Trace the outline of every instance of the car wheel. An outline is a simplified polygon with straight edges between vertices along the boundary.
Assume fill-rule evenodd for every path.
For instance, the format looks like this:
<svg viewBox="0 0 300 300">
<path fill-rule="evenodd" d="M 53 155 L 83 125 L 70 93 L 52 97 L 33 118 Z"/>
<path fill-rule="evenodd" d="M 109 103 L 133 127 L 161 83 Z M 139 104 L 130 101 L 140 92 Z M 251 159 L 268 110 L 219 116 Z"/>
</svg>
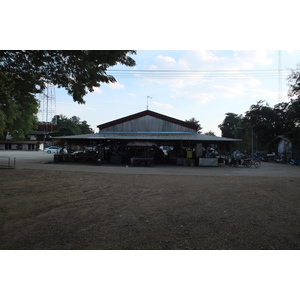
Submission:
<svg viewBox="0 0 300 300">
<path fill-rule="evenodd" d="M 51 150 L 48 150 L 47 153 L 50 154 L 51 154 Z"/>
</svg>

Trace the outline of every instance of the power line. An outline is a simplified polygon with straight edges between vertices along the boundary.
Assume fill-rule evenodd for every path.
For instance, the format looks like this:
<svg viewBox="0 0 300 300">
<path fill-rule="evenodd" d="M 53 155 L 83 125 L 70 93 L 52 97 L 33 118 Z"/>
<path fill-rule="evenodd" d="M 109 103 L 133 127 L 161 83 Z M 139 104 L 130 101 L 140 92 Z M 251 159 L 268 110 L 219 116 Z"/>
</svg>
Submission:
<svg viewBox="0 0 300 300">
<path fill-rule="evenodd" d="M 278 69 L 265 69 L 261 70 L 113 70 L 107 71 L 117 78 L 147 79 L 178 79 L 187 78 L 192 79 L 215 78 L 234 78 L 245 79 L 249 78 L 266 79 L 277 79 L 279 75 Z M 283 71 L 281 69 L 281 74 L 288 76 L 290 72 L 289 70 Z"/>
</svg>

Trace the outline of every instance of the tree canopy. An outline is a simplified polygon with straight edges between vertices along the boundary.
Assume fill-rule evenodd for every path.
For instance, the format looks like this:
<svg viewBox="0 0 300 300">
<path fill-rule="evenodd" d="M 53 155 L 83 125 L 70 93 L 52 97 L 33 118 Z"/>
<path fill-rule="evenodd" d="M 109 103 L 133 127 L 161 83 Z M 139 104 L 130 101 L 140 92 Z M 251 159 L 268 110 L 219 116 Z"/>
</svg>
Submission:
<svg viewBox="0 0 300 300">
<path fill-rule="evenodd" d="M 13 83 L 9 81 L 7 75 L 0 72 L 0 139 L 3 138 L 9 132 L 11 136 L 15 139 L 23 139 L 27 133 L 33 129 L 36 123 L 37 119 L 36 115 L 38 111 L 38 102 L 36 98 L 31 93 L 23 92 L 21 86 L 21 90 L 17 89 Z"/>
<path fill-rule="evenodd" d="M 204 133 L 205 135 L 216 136 L 214 132 L 210 130 Z"/>
<path fill-rule="evenodd" d="M 299 134 L 300 130 L 298 130 L 299 126 L 297 124 L 297 115 L 299 117 L 296 112 L 299 104 L 296 100 L 276 104 L 274 107 L 269 106 L 265 101 L 261 100 L 251 106 L 248 111 L 246 111 L 244 116 L 231 113 L 227 113 L 223 123 L 218 126 L 222 132 L 222 136 L 234 138 L 238 138 L 243 140 L 240 145 L 244 150 L 249 151 L 251 147 L 252 139 L 252 134 L 254 138 L 255 148 L 262 151 L 276 151 L 274 141 L 276 137 L 283 135 L 292 140 L 296 144 L 300 143 Z"/>
<path fill-rule="evenodd" d="M 0 73 L 6 74 L 7 81 L 15 83 L 15 87 L 24 92 L 37 93 L 42 92 L 48 82 L 66 89 L 76 102 L 80 103 L 84 103 L 83 97 L 89 92 L 93 92 L 95 87 L 99 87 L 101 82 L 107 83 L 117 81 L 114 77 L 107 74 L 107 69 L 119 63 L 131 67 L 135 65 L 135 61 L 126 53 L 133 54 L 137 52 L 130 50 L 32 50 L 22 50 L 18 51 L 0 51 Z"/>
<path fill-rule="evenodd" d="M 2 50 L 0 53 L 0 136 L 3 136 L 9 130 L 15 139 L 15 131 L 20 132 L 19 137 L 21 137 L 22 133 L 30 130 L 36 119 L 36 114 L 38 110 L 38 101 L 34 95 L 40 93 L 45 89 L 47 84 L 51 83 L 61 88 L 65 88 L 74 101 L 80 103 L 85 104 L 84 97 L 88 92 L 93 92 L 95 87 L 99 87 L 101 83 L 105 83 L 116 82 L 115 78 L 107 73 L 108 68 L 117 64 L 122 64 L 131 67 L 135 65 L 135 61 L 126 54 L 134 54 L 137 52 L 130 50 L 26 50 L 8 51 Z"/>
<path fill-rule="evenodd" d="M 224 115 L 226 116 L 222 123 L 223 124 L 218 125 L 222 133 L 222 136 L 225 137 L 232 138 L 236 138 L 238 137 L 238 133 L 239 127 L 241 127 L 242 116 L 234 113 L 229 112 Z"/>
<path fill-rule="evenodd" d="M 198 130 L 200 133 L 202 128 L 202 126 L 201 128 L 200 121 L 193 117 L 187 120 L 185 120 L 185 122 L 195 125 L 199 126 L 198 127 L 197 131 Z"/>
<path fill-rule="evenodd" d="M 56 115 L 53 119 L 53 123 L 57 124 L 56 125 L 51 135 L 54 136 L 62 136 L 75 135 L 93 133 L 93 131 L 87 123 L 87 121 L 83 121 L 81 122 L 79 117 L 78 116 L 74 116 L 70 118 L 65 117 L 67 116 L 61 115 Z"/>
</svg>

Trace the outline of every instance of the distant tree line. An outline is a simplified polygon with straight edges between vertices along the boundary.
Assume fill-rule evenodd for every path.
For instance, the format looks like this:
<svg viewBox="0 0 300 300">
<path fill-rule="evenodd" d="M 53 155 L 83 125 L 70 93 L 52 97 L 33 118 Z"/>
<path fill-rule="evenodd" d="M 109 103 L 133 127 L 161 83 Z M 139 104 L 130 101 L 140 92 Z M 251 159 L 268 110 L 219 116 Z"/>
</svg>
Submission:
<svg viewBox="0 0 300 300">
<path fill-rule="evenodd" d="M 295 99 L 291 99 L 290 102 L 284 102 L 276 104 L 273 108 L 265 101 L 261 100 L 251 106 L 244 116 L 230 112 L 225 114 L 225 118 L 222 123 L 218 126 L 222 132 L 222 136 L 231 138 L 242 139 L 240 146 L 242 150 L 250 151 L 252 146 L 252 139 L 253 137 L 254 148 L 259 151 L 276 152 L 276 143 L 273 141 L 279 136 L 284 136 L 292 142 L 295 147 L 300 147 L 300 98 L 298 97 Z"/>
<path fill-rule="evenodd" d="M 93 131 L 87 123 L 87 121 L 80 121 L 80 118 L 76 116 L 69 118 L 63 115 L 55 115 L 51 123 L 56 124 L 53 131 L 52 130 L 51 136 L 55 137 L 56 136 L 61 136 L 76 135 L 93 133 Z"/>
</svg>

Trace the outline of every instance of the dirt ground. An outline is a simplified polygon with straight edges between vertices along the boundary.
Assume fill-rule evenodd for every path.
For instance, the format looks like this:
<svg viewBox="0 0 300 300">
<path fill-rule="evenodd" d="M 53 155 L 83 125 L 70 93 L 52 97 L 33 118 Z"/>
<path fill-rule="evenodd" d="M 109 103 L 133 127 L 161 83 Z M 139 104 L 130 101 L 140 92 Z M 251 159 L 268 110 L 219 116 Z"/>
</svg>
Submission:
<svg viewBox="0 0 300 300">
<path fill-rule="evenodd" d="M 299 177 L 249 176 L 220 176 L 139 174 L 75 172 L 68 171 L 25 169 L 0 169 L 1 186 L 0 195 L 0 249 L 137 249 L 153 250 L 158 249 L 186 250 L 191 249 L 264 249 L 268 250 L 287 249 L 300 249 L 300 192 Z"/>
</svg>

